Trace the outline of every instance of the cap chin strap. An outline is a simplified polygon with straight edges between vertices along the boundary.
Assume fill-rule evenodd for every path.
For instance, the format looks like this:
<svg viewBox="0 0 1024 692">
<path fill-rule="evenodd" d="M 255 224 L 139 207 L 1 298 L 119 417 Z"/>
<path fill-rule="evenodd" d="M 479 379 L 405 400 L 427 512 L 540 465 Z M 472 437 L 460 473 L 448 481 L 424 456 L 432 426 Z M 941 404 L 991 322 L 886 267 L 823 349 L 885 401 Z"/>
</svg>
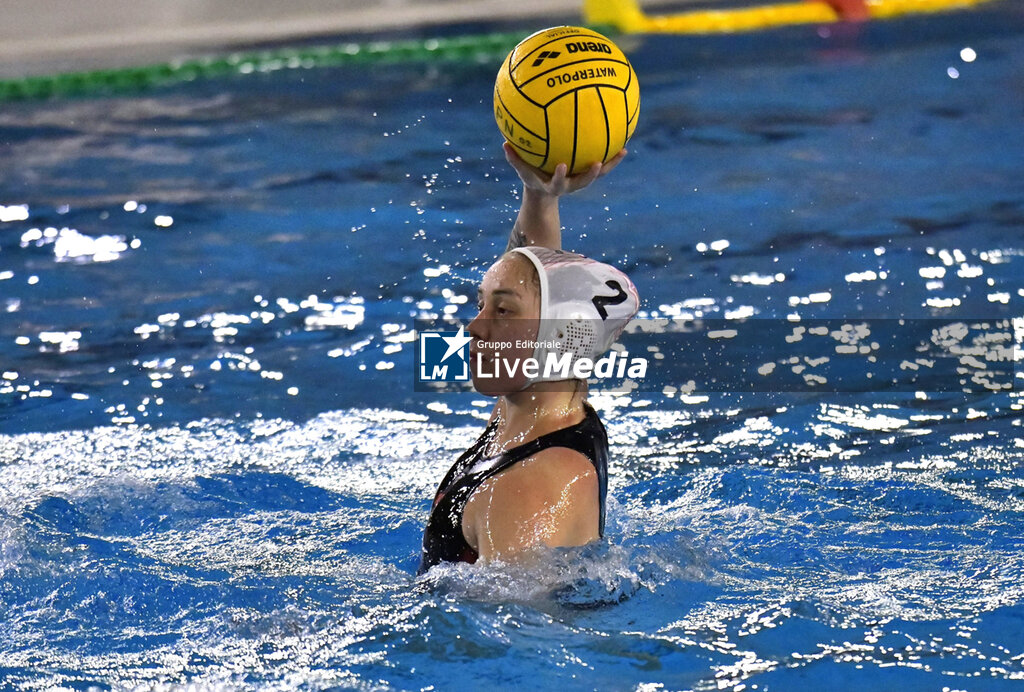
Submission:
<svg viewBox="0 0 1024 692">
<path fill-rule="evenodd" d="M 542 248 L 520 247 L 511 251 L 528 258 L 536 272 L 540 289 L 540 306 L 538 328 L 533 356 L 538 366 L 538 376 L 528 379 L 519 392 L 536 383 L 566 381 L 579 378 L 554 376 L 544 377 L 546 359 L 553 355 L 558 358 L 569 357 L 571 367 L 581 358 L 595 358 L 608 348 L 611 334 L 598 331 L 608 317 L 607 307 L 623 304 L 631 294 L 636 303 L 636 291 L 627 277 L 615 268 L 579 255 Z M 599 313 L 602 324 L 597 326 L 587 320 L 586 315 L 592 304 L 598 313 L 591 316 L 595 321 Z M 605 286 L 616 291 L 612 296 L 599 293 Z M 549 276 L 548 259 L 554 272 Z M 590 296 L 590 290 L 598 291 L 598 295 Z"/>
<path fill-rule="evenodd" d="M 516 248 L 511 251 L 526 257 L 531 263 L 535 270 L 539 280 L 540 290 L 540 313 L 538 325 L 537 342 L 533 355 L 539 366 L 544 367 L 544 357 L 550 352 L 546 345 L 555 339 L 552 327 L 554 321 L 551 315 L 550 294 L 551 296 L 550 284 L 547 272 L 539 258 L 527 248 Z M 519 391 L 523 391 L 531 385 L 542 382 L 568 381 L 576 378 L 562 378 L 548 379 L 538 375 L 538 377 L 528 379 L 526 383 Z M 575 349 L 572 352 L 572 363 L 579 357 Z M 561 338 L 567 338 L 564 333 Z"/>
<path fill-rule="evenodd" d="M 540 359 L 543 354 L 540 331 L 549 313 L 548 299 L 549 295 L 549 287 L 547 274 L 538 258 L 531 252 L 523 248 L 515 248 L 511 252 L 524 256 L 529 260 L 537 275 L 540 289 L 540 310 L 538 324 L 537 344 L 534 351 L 533 356 L 540 366 Z M 530 386 L 541 381 L 540 377 L 528 379 L 519 391 L 523 391 Z"/>
</svg>

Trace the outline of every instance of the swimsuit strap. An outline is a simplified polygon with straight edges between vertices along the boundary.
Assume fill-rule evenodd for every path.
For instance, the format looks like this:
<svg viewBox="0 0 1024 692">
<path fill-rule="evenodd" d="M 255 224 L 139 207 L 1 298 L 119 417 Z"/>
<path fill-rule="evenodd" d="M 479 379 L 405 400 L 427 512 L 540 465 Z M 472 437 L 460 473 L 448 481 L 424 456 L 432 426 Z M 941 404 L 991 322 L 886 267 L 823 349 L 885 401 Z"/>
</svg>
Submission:
<svg viewBox="0 0 1024 692">
<path fill-rule="evenodd" d="M 585 417 L 582 421 L 569 427 L 550 432 L 489 458 L 494 460 L 480 473 L 479 482 L 481 483 L 501 473 L 517 463 L 549 448 L 562 447 L 578 452 L 589 459 L 592 453 L 593 444 L 583 430 L 587 421 Z M 469 475 L 475 475 L 471 471 Z"/>
<path fill-rule="evenodd" d="M 481 458 L 481 454 L 487 443 L 491 441 L 497 430 L 497 419 L 495 416 L 488 424 L 483 432 L 469 449 L 460 456 L 449 470 L 439 485 L 435 497 L 434 504 L 436 505 L 440 498 L 447 493 L 451 486 L 463 477 L 466 471 Z"/>
<path fill-rule="evenodd" d="M 440 484 L 434 504 L 450 490 L 453 485 L 472 477 L 474 490 L 485 481 L 501 473 L 517 463 L 546 449 L 554 447 L 564 447 L 580 453 L 594 463 L 594 446 L 589 428 L 592 414 L 596 419 L 596 413 L 589 405 L 585 403 L 585 417 L 579 422 L 571 426 L 550 432 L 491 457 L 483 457 L 481 453 L 483 449 L 493 438 L 497 428 L 497 419 L 491 420 L 485 430 L 471 448 L 461 455 Z M 472 472 L 472 467 L 486 461 L 490 461 L 482 471 Z"/>
</svg>

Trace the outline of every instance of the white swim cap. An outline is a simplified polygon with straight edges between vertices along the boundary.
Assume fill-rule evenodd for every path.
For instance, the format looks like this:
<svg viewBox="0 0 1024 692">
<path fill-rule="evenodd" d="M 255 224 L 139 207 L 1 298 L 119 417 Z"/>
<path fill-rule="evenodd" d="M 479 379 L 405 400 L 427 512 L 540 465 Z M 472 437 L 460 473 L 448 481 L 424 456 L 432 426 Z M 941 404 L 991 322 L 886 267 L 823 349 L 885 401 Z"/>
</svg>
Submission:
<svg viewBox="0 0 1024 692">
<path fill-rule="evenodd" d="M 550 354 L 560 357 L 570 353 L 573 362 L 582 358 L 595 360 L 608 350 L 639 308 L 639 294 L 628 277 L 616 268 L 578 254 L 536 246 L 513 249 L 529 259 L 537 271 L 540 284 L 540 323 L 534 356 L 542 366 L 540 375 L 529 383 L 562 379 L 556 375 L 545 377 L 543 365 Z"/>
</svg>

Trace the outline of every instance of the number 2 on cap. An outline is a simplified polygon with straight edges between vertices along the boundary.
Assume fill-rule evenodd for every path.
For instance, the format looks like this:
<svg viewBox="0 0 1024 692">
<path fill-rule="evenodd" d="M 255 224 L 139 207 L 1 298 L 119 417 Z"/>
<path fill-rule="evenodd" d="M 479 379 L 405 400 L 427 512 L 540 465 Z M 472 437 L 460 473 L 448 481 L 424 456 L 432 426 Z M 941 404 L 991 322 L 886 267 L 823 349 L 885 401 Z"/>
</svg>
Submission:
<svg viewBox="0 0 1024 692">
<path fill-rule="evenodd" d="M 615 295 L 609 296 L 596 295 L 591 299 L 594 305 L 604 322 L 608 317 L 608 313 L 605 307 L 610 305 L 614 306 L 625 302 L 628 296 L 626 292 L 618 282 L 614 280 L 607 280 L 604 284 L 616 292 Z"/>
</svg>

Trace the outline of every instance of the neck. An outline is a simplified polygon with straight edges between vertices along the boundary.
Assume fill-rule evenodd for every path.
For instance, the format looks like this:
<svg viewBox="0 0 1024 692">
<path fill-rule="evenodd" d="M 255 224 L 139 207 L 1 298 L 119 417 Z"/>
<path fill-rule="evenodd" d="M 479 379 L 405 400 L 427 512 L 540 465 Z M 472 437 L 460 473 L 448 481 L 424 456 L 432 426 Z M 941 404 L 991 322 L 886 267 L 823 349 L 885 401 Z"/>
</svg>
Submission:
<svg viewBox="0 0 1024 692">
<path fill-rule="evenodd" d="M 504 395 L 499 399 L 497 410 L 499 421 L 498 442 L 518 445 L 547 433 L 578 423 L 585 415 L 583 408 L 587 389 L 585 382 L 560 381 L 537 383 L 520 392 Z"/>
</svg>

